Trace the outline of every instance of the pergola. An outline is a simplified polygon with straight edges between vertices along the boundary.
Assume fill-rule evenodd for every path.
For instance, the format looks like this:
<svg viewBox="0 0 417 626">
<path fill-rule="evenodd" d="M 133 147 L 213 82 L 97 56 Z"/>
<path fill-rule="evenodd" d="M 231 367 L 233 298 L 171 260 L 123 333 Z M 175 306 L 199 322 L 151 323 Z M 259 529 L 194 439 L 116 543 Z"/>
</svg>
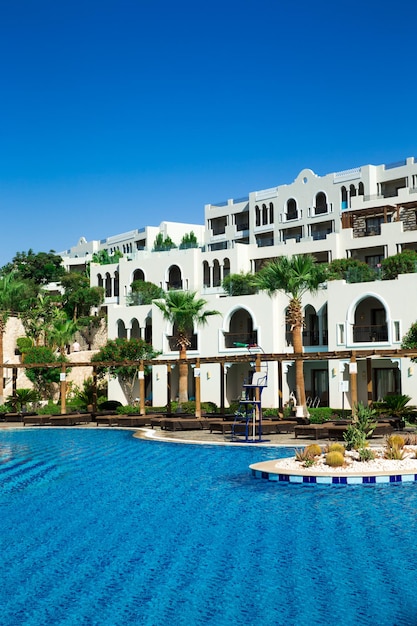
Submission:
<svg viewBox="0 0 417 626">
<path fill-rule="evenodd" d="M 364 350 L 348 350 L 325 352 L 291 353 L 263 353 L 221 356 L 215 357 L 192 357 L 185 360 L 187 364 L 194 365 L 198 372 L 201 364 L 218 364 L 220 369 L 220 386 L 221 412 L 224 412 L 225 392 L 225 364 L 242 363 L 255 363 L 256 372 L 261 370 L 261 362 L 276 362 L 278 366 L 278 409 L 281 413 L 283 409 L 282 362 L 301 360 L 306 361 L 325 361 L 340 360 L 349 361 L 350 386 L 352 405 L 357 403 L 357 361 L 366 359 L 367 373 L 367 389 L 368 403 L 372 402 L 372 358 L 383 358 L 400 359 L 405 357 L 417 359 L 417 350 L 411 349 L 368 349 Z M 58 365 L 61 369 L 60 383 L 61 387 L 61 413 L 66 414 L 66 369 L 76 367 L 91 367 L 94 389 L 93 411 L 97 411 L 97 371 L 98 367 L 121 366 L 137 366 L 140 392 L 140 414 L 145 415 L 145 367 L 156 365 L 167 365 L 167 406 L 170 411 L 171 399 L 171 372 L 172 366 L 179 363 L 180 359 L 157 359 L 147 360 L 116 362 L 79 362 L 63 363 Z M 38 368 L 57 368 L 57 363 L 45 364 L 33 364 L 29 365 L 22 363 L 15 364 L 3 363 L 4 368 L 12 369 L 13 395 L 15 395 L 18 369 Z M 201 417 L 201 380 L 199 376 L 195 376 L 196 417 Z"/>
</svg>

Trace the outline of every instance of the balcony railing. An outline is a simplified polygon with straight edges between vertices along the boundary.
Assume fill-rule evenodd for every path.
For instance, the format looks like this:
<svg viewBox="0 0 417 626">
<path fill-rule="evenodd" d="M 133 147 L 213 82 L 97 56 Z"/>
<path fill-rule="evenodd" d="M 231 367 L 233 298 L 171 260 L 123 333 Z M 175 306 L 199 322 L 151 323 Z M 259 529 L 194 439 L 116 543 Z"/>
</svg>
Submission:
<svg viewBox="0 0 417 626">
<path fill-rule="evenodd" d="M 237 348 L 236 344 L 240 344 L 257 345 L 257 331 L 253 331 L 246 333 L 238 333 L 224 332 L 225 348 Z"/>
<path fill-rule="evenodd" d="M 388 341 L 388 332 L 387 325 L 386 324 L 382 325 L 353 325 L 353 339 L 354 343 L 363 343 L 380 342 L 384 342 Z"/>
</svg>

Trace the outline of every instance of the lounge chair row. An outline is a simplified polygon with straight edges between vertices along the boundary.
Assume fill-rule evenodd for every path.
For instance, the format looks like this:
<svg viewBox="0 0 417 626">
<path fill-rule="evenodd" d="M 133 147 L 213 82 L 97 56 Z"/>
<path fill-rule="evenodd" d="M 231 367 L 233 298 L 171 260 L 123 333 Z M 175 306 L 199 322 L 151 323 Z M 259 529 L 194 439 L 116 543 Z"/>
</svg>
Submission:
<svg viewBox="0 0 417 626">
<path fill-rule="evenodd" d="M 92 419 L 89 413 L 81 414 L 83 413 L 70 413 L 72 414 L 60 415 L 24 415 L 22 420 L 24 425 L 36 425 L 65 426 L 72 426 L 81 424 L 90 423 Z"/>
</svg>

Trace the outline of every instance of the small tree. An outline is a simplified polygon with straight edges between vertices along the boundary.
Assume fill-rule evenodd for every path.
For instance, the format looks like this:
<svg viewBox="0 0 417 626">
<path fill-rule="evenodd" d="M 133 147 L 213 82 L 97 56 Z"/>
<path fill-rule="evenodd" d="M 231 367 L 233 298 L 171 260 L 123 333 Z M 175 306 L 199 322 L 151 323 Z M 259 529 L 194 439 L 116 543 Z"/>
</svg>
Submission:
<svg viewBox="0 0 417 626">
<path fill-rule="evenodd" d="M 90 281 L 86 275 L 74 272 L 69 272 L 61 279 L 61 283 L 64 289 L 64 294 L 62 298 L 62 304 L 67 316 L 75 321 L 81 316 L 89 316 L 92 308 L 100 306 L 104 301 L 104 291 L 103 287 L 90 287 Z"/>
<path fill-rule="evenodd" d="M 91 362 L 108 362 L 113 364 L 97 367 L 97 374 L 99 378 L 103 378 L 107 373 L 113 378 L 118 379 L 130 405 L 132 404 L 134 395 L 135 386 L 139 376 L 139 360 L 151 360 L 160 354 L 153 350 L 152 346 L 141 339 L 129 339 L 119 338 L 114 340 L 108 340 L 106 344 L 92 357 Z M 130 364 L 123 364 L 123 362 L 130 362 Z M 131 362 L 138 363 L 132 366 Z"/>
<path fill-rule="evenodd" d="M 53 349 L 47 346 L 35 346 L 27 350 L 25 357 L 25 365 L 40 364 L 52 364 L 57 363 L 57 367 L 42 367 L 26 368 L 26 377 L 32 382 L 40 397 L 52 400 L 54 391 L 54 385 L 60 382 L 60 365 L 64 359 L 60 356 L 58 357 Z"/>
<path fill-rule="evenodd" d="M 352 258 L 345 258 L 341 259 L 335 259 L 327 266 L 327 280 L 331 281 L 334 280 L 344 280 L 349 283 L 353 283 L 374 281 L 377 277 L 376 271 L 366 263 Z"/>
<path fill-rule="evenodd" d="M 118 263 L 119 259 L 123 257 L 123 253 L 119 250 L 115 250 L 113 254 L 110 256 L 107 249 L 104 249 L 92 254 L 92 262 L 102 265 L 113 264 Z"/>
<path fill-rule="evenodd" d="M 158 233 L 158 235 L 156 236 L 153 249 L 155 250 L 153 251 L 167 251 L 177 247 L 175 243 L 174 243 L 169 235 L 164 238 L 162 233 Z"/>
<path fill-rule="evenodd" d="M 189 232 L 191 233 L 186 233 L 182 238 L 181 243 L 179 247 L 181 249 L 197 248 L 198 246 L 197 238 L 193 231 Z"/>
<path fill-rule="evenodd" d="M 179 403 L 188 402 L 188 368 L 186 351 L 190 344 L 190 339 L 195 325 L 204 325 L 208 322 L 208 317 L 221 314 L 217 311 L 213 310 L 203 310 L 207 302 L 203 299 L 196 299 L 196 292 L 170 291 L 165 294 L 164 301 L 160 302 L 155 301 L 155 304 L 161 311 L 165 320 L 171 322 L 176 333 L 177 345 L 178 343 L 180 360 L 179 367 Z"/>
<path fill-rule="evenodd" d="M 410 327 L 406 334 L 404 336 L 402 340 L 401 347 L 403 349 L 415 349 L 417 352 L 417 322 L 414 322 Z M 417 362 L 417 356 L 411 359 L 413 362 Z"/>
<path fill-rule="evenodd" d="M 405 250 L 398 254 L 388 257 L 381 262 L 382 278 L 386 280 L 396 279 L 399 274 L 413 273 L 417 272 L 417 253 L 413 250 Z"/>
<path fill-rule="evenodd" d="M 257 293 L 258 288 L 255 275 L 250 273 L 251 272 L 245 273 L 241 272 L 240 274 L 230 274 L 225 277 L 222 282 L 222 286 L 226 293 L 230 296 L 252 295 Z"/>
<path fill-rule="evenodd" d="M 163 289 L 151 282 L 140 280 L 132 281 L 131 288 L 131 294 L 127 298 L 127 302 L 128 306 L 143 305 L 149 305 L 154 300 L 163 298 L 165 293 Z"/>
</svg>

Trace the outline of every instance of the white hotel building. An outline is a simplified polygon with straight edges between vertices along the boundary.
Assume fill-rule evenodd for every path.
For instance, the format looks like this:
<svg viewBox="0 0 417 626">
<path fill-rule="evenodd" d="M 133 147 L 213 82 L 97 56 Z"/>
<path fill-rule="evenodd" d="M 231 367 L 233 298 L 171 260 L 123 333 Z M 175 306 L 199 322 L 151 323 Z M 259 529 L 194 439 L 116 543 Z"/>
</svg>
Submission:
<svg viewBox="0 0 417 626">
<path fill-rule="evenodd" d="M 385 258 L 407 249 L 417 250 L 417 159 L 412 157 L 394 164 L 368 165 L 320 176 L 308 169 L 302 170 L 292 183 L 249 193 L 248 197 L 205 206 L 204 225 L 164 222 L 158 227 L 147 227 L 93 242 L 80 241 L 78 245 L 61 254 L 68 269 L 84 265 L 95 251 L 106 249 L 111 253 L 119 249 L 124 255 L 116 265 L 91 265 L 91 286 L 101 285 L 105 288 L 109 338 L 138 337 L 150 340 L 163 359 L 178 359 L 178 350 L 171 338 L 173 330 L 154 305 L 126 306 L 132 280 L 141 279 L 152 282 L 164 288 L 193 290 L 207 300 L 207 308 L 219 310 L 222 316 L 210 317 L 208 327 L 196 328 L 189 357 L 223 357 L 247 353 L 247 348 L 236 347 L 235 343 L 256 343 L 268 354 L 287 354 L 293 351 L 287 339 L 285 316 L 288 298 L 280 293 L 270 299 L 265 293 L 240 297 L 226 297 L 221 286 L 222 278 L 230 273 L 257 272 L 266 260 L 285 255 L 312 253 L 319 263 L 352 256 L 375 267 Z M 361 351 L 380 349 L 390 351 L 400 348 L 402 337 L 417 318 L 417 274 L 404 274 L 394 280 L 349 284 L 344 281 L 329 282 L 316 296 L 306 295 L 303 302 L 305 315 L 304 351 L 312 353 L 356 350 L 358 362 L 358 400 L 379 399 L 388 393 L 409 394 L 417 405 L 417 367 L 406 358 L 381 357 L 361 358 Z M 317 360 L 305 361 L 306 394 L 317 404 L 335 407 L 350 406 L 350 392 L 343 393 L 343 381 L 349 381 L 349 360 Z M 222 374 L 218 363 L 201 363 L 201 400 L 220 404 L 220 375 L 225 376 L 224 388 L 226 405 L 239 397 L 243 380 L 248 374 L 248 363 L 227 363 Z M 278 362 L 270 362 L 268 368 L 268 386 L 263 395 L 263 406 L 277 407 L 280 386 L 286 401 L 294 385 L 294 365 L 289 355 L 278 368 Z M 167 403 L 166 365 L 154 366 L 147 392 L 156 407 Z M 184 234 L 194 231 L 199 243 L 198 248 L 153 252 L 155 237 L 160 232 L 179 245 Z M 117 383 L 110 382 L 110 397 L 126 402 Z M 194 382 L 190 365 L 189 392 L 193 396 Z M 172 386 L 174 399 L 177 382 L 173 367 Z"/>
</svg>

